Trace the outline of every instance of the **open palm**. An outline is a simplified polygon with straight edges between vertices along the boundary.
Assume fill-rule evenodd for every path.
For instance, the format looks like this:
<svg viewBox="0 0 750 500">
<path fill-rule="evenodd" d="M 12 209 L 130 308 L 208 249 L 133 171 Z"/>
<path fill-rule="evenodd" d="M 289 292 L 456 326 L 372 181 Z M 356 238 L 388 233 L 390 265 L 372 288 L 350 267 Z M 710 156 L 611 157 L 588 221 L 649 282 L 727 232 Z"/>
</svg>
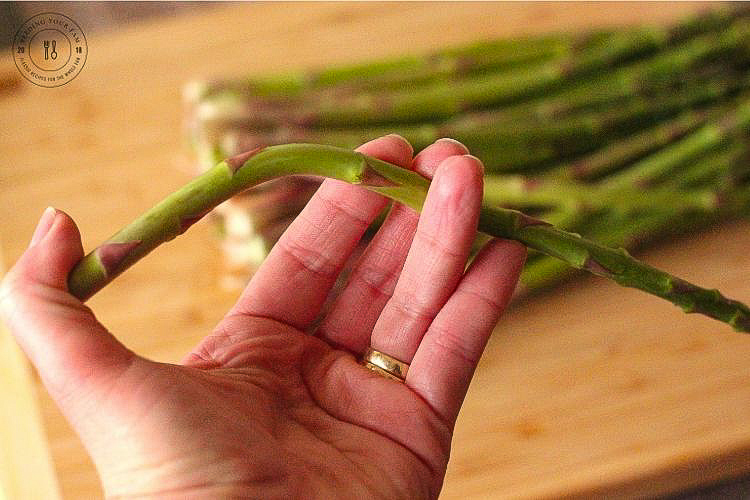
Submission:
<svg viewBox="0 0 750 500">
<path fill-rule="evenodd" d="M 108 496 L 136 497 L 433 498 L 439 494 L 447 462 L 454 423 L 484 345 L 514 288 L 526 252 L 519 244 L 495 239 L 484 247 L 468 269 L 464 269 L 476 229 L 482 190 L 482 165 L 455 141 L 440 140 L 413 158 L 410 146 L 398 136 L 387 136 L 362 146 L 359 150 L 434 178 L 421 218 L 404 206 L 395 205 L 324 316 L 319 318 L 324 301 L 365 230 L 388 202 L 379 195 L 335 181 L 326 181 L 276 246 L 225 319 L 180 365 L 161 364 L 137 356 L 120 344 L 66 288 L 66 275 L 82 254 L 80 236 L 72 220 L 61 212 L 45 211 L 28 249 L 4 280 L 0 297 L 4 318 L 93 457 Z M 386 379 L 358 365 L 357 357 L 369 346 L 411 364 L 405 383 Z"/>
</svg>

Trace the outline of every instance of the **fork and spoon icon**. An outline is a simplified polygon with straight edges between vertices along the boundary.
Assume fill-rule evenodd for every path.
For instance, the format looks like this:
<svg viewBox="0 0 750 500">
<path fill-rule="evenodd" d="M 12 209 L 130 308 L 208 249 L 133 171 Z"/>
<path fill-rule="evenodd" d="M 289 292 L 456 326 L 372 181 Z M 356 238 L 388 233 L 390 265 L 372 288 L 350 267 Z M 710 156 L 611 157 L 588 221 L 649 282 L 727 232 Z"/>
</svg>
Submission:
<svg viewBox="0 0 750 500">
<path fill-rule="evenodd" d="M 56 40 L 51 40 L 51 46 L 52 50 L 49 53 L 50 44 L 50 40 L 43 40 L 43 44 L 45 51 L 45 60 L 47 60 L 51 57 L 54 61 L 57 57 L 56 46 Z"/>
</svg>

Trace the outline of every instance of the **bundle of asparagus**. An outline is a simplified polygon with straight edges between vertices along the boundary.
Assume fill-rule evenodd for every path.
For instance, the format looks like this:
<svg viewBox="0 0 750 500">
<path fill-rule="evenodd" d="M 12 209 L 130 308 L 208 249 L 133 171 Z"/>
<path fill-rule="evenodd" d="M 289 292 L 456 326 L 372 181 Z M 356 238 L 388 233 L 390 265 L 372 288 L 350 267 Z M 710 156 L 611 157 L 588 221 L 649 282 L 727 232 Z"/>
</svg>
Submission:
<svg viewBox="0 0 750 500">
<path fill-rule="evenodd" d="M 666 235 L 689 231 L 745 212 L 750 205 L 746 139 L 750 124 L 750 18 L 745 8 L 719 7 L 669 28 L 640 27 L 573 35 L 564 34 L 486 42 L 418 57 L 268 78 L 192 83 L 184 90 L 189 134 L 201 170 L 215 177 L 217 169 L 236 171 L 267 153 L 314 163 L 327 153 L 333 166 L 297 171 L 337 177 L 336 159 L 342 150 L 314 147 L 309 151 L 268 148 L 262 154 L 213 166 L 224 158 L 260 147 L 291 142 L 319 143 L 349 149 L 376 136 L 397 132 L 419 149 L 445 135 L 463 141 L 486 166 L 484 228 L 491 235 L 515 238 L 540 251 L 531 254 L 522 279 L 527 291 L 547 286 L 569 275 L 573 265 L 670 299 L 685 308 L 707 313 L 742 329 L 750 328 L 745 306 L 646 267 L 607 247 L 633 248 Z M 316 180 L 281 178 L 241 195 L 236 194 L 261 180 L 296 172 L 286 160 L 280 163 L 289 169 L 253 174 L 252 182 L 231 180 L 231 188 L 204 198 L 200 207 L 168 208 L 183 219 L 194 217 L 231 195 L 238 195 L 217 208 L 229 257 L 246 278 L 314 191 Z M 144 238 L 141 218 L 81 264 L 70 280 L 85 297 L 169 235 L 174 228 L 148 226 L 154 234 Z M 419 207 L 419 196 L 386 194 Z M 362 161 L 359 157 L 340 157 L 339 163 Z M 125 245 L 138 236 L 138 251 Z M 109 265 L 115 248 L 116 273 Z M 343 180 L 366 184 L 361 178 Z M 596 245 L 576 234 L 606 245 Z M 537 221 L 554 224 L 556 230 Z"/>
</svg>

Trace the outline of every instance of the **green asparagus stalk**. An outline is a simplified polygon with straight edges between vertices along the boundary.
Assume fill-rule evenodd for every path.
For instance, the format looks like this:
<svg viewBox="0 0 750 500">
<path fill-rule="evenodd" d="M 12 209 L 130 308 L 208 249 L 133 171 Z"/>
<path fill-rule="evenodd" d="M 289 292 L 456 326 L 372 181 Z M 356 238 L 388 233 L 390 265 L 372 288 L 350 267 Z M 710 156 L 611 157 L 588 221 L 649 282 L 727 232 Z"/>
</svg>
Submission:
<svg viewBox="0 0 750 500">
<path fill-rule="evenodd" d="M 256 149 L 222 162 L 164 200 L 82 259 L 71 272 L 68 282 L 70 293 L 85 300 L 160 244 L 179 235 L 216 205 L 238 192 L 278 176 L 300 174 L 327 176 L 362 186 L 420 210 L 426 196 L 429 181 L 415 173 L 353 151 L 327 146 L 300 144 L 292 144 Z M 726 298 L 717 291 L 704 289 L 633 259 L 627 252 L 606 247 L 561 230 L 516 211 L 483 205 L 478 230 L 494 236 L 517 240 L 535 249 L 563 260 L 572 266 L 611 279 L 624 286 L 634 287 L 663 298 L 679 306 L 686 312 L 698 312 L 727 323 L 739 331 L 750 332 L 750 308 L 739 302 Z"/>
<path fill-rule="evenodd" d="M 680 192 L 698 187 L 709 186 L 717 192 L 717 196 L 721 197 L 725 193 L 739 187 L 743 184 L 743 172 L 747 170 L 747 157 L 748 149 L 746 137 L 739 137 L 710 150 L 685 166 L 679 169 L 678 175 L 667 178 L 663 184 Z"/>
<path fill-rule="evenodd" d="M 627 53 L 637 56 L 658 48 L 709 32 L 724 29 L 734 20 L 745 15 L 745 9 L 720 7 L 708 10 L 670 28 L 629 29 L 624 32 L 601 31 L 582 35 L 558 34 L 485 41 L 458 48 L 446 49 L 420 56 L 412 56 L 320 70 L 267 77 L 254 77 L 232 81 L 219 81 L 207 84 L 196 82 L 190 85 L 186 97 L 191 101 L 197 101 L 227 91 L 252 94 L 257 96 L 286 98 L 317 90 L 342 89 L 345 94 L 355 89 L 377 89 L 402 87 L 439 80 L 455 80 L 471 74 L 512 67 L 523 66 L 552 59 L 575 60 L 587 67 L 620 58 L 627 60 Z"/>
<path fill-rule="evenodd" d="M 681 138 L 706 121 L 707 117 L 705 112 L 698 112 L 690 110 L 675 118 L 661 123 L 618 141 L 613 142 L 590 154 L 576 160 L 572 163 L 562 167 L 566 176 L 573 179 L 582 180 L 593 180 L 604 176 Z"/>
<path fill-rule="evenodd" d="M 336 127 L 382 123 L 400 123 L 442 119 L 463 111 L 511 103 L 562 87 L 566 83 L 577 82 L 584 76 L 621 63 L 648 46 L 650 50 L 659 45 L 665 46 L 663 34 L 656 30 L 633 37 L 627 42 L 602 49 L 602 54 L 596 53 L 560 62 L 543 63 L 519 72 L 509 71 L 468 77 L 457 82 L 433 84 L 418 88 L 391 92 L 363 93 L 347 98 L 314 98 L 310 95 L 303 101 L 295 101 L 286 105 L 257 98 L 248 101 L 245 96 L 237 97 L 238 102 L 247 102 L 246 117 L 255 127 L 267 127 L 282 123 Z M 636 94 L 642 87 L 663 84 L 709 61 L 740 58 L 747 59 L 746 47 L 750 34 L 750 25 L 741 19 L 724 31 L 699 36 L 679 45 L 605 75 L 607 86 L 597 85 L 589 90 L 594 94 L 628 96 Z"/>
<path fill-rule="evenodd" d="M 613 192 L 600 185 L 588 185 L 552 178 L 530 178 L 518 175 L 489 175 L 484 177 L 484 202 L 490 205 L 527 210 L 550 209 L 574 212 L 582 207 L 588 210 L 610 209 L 623 213 L 628 213 L 649 208 L 667 206 L 682 210 L 693 209 L 712 209 L 717 202 L 718 195 L 714 189 L 706 188 L 676 189 L 670 186 L 660 187 L 644 190 L 635 186 L 625 189 Z"/>
<path fill-rule="evenodd" d="M 608 205 L 616 206 L 621 211 L 627 209 L 632 211 L 634 207 L 671 205 L 675 207 L 699 207 L 710 206 L 716 199 L 712 191 L 686 191 L 644 190 L 639 187 L 622 190 L 618 195 L 606 190 L 596 189 L 564 183 L 557 179 L 530 179 L 518 176 L 497 176 L 489 175 L 485 180 L 485 201 L 500 204 L 507 207 L 520 208 L 526 211 L 553 207 L 558 210 L 564 208 L 569 223 L 560 227 L 577 227 L 571 221 L 576 221 L 578 216 L 571 218 L 577 212 L 582 212 L 582 207 L 589 211 L 593 208 L 599 209 Z M 693 127 L 700 122 L 698 114 L 689 113 L 677 121 L 674 127 L 689 125 Z M 700 169 L 717 172 L 717 162 L 708 157 L 709 163 Z M 634 155 L 629 161 L 638 159 L 640 149 L 636 147 Z M 659 135 L 649 130 L 647 136 L 657 138 Z M 685 182 L 690 180 L 683 172 L 680 178 L 685 177 Z M 705 175 L 698 172 L 691 176 Z M 632 142 L 630 138 L 624 142 Z"/>
<path fill-rule="evenodd" d="M 654 241 L 668 236 L 697 230 L 719 221 L 744 215 L 750 207 L 750 190 L 741 178 L 746 167 L 747 146 L 744 139 L 738 139 L 709 152 L 679 169 L 674 177 L 669 179 L 662 188 L 640 189 L 635 190 L 647 195 L 638 202 L 632 203 L 633 191 L 622 191 L 620 196 L 597 206 L 599 214 L 581 221 L 582 213 L 572 213 L 573 218 L 568 219 L 566 226 L 608 246 L 621 246 L 628 249 L 636 249 Z M 533 292 L 574 275 L 574 270 L 557 259 L 541 255 L 529 259 L 522 275 L 524 290 Z M 704 187 L 706 191 L 692 193 L 695 203 L 686 203 L 680 197 L 698 187 Z M 672 199 L 659 199 L 658 189 L 668 194 Z M 598 197 L 608 201 L 608 194 L 598 191 Z"/>
<path fill-rule="evenodd" d="M 531 104 L 527 111 L 479 113 L 465 115 L 441 124 L 403 125 L 395 129 L 418 149 L 425 147 L 441 137 L 456 137 L 486 160 L 486 171 L 515 171 L 546 164 L 553 165 L 561 159 L 585 153 L 628 132 L 635 131 L 692 107 L 711 106 L 738 91 L 750 88 L 750 79 L 723 76 L 719 79 L 700 83 L 667 95 L 637 96 L 627 100 L 612 103 L 611 107 L 568 116 L 537 116 L 533 112 L 544 108 L 543 102 Z M 390 127 L 367 127 L 362 129 L 330 130 L 283 126 L 267 132 L 252 132 L 234 128 L 220 132 L 224 135 L 215 141 L 219 150 L 202 164 L 213 165 L 221 158 L 261 145 L 295 142 L 320 143 L 349 148 L 393 131 Z M 643 154 L 655 148 L 669 138 L 675 139 L 681 130 L 690 128 L 689 122 L 700 120 L 700 112 L 691 117 L 685 116 L 672 125 L 644 132 L 641 138 L 632 138 L 612 151 L 602 151 L 599 156 L 582 159 L 579 168 L 583 176 L 586 170 L 596 172 L 617 167 L 617 157 L 625 159 L 639 152 Z"/>
<path fill-rule="evenodd" d="M 192 87 L 190 100 L 193 143 L 202 164 L 208 168 L 225 155 L 217 148 L 218 137 L 211 130 L 225 131 L 227 123 L 246 121 L 245 94 L 221 92 L 220 84 L 213 92 L 201 92 Z M 553 115 L 594 104 L 598 101 L 611 102 L 600 90 L 612 87 L 607 81 L 594 81 L 577 91 L 576 87 L 555 97 L 539 99 L 532 109 L 526 110 L 525 103 L 517 110 L 544 119 L 553 119 Z M 724 29 L 734 20 L 745 15 L 744 9 L 733 7 L 715 9 L 692 18 L 667 32 L 663 38 L 677 42 L 707 33 Z M 481 43 L 467 48 L 452 49 L 428 56 L 427 59 L 436 60 L 442 57 L 474 58 L 479 54 L 492 58 L 514 57 L 506 54 L 522 51 L 518 40 L 507 40 Z M 346 82 L 348 77 L 365 81 L 376 79 L 385 72 L 392 71 L 404 76 L 409 71 L 396 71 L 397 68 L 404 69 L 399 63 L 391 64 L 387 62 L 330 70 L 343 77 L 323 78 L 322 86 L 334 85 L 336 80 Z M 579 52 L 585 48 L 597 48 L 592 53 L 595 59 L 606 59 L 623 44 L 628 45 L 628 40 L 639 30 L 631 30 L 624 33 L 585 35 L 586 43 L 577 43 L 575 50 Z M 350 147 L 363 141 L 350 136 L 347 140 L 341 138 L 321 139 L 317 137 L 301 137 L 293 133 L 285 133 L 286 137 L 260 141 L 265 144 L 293 142 L 318 142 Z M 533 165 L 542 161 L 549 161 L 554 152 L 550 150 L 545 153 L 535 150 L 539 160 L 535 160 L 519 151 L 506 152 L 505 157 L 513 156 L 521 160 L 521 165 L 505 164 L 501 168 L 519 168 L 528 163 Z M 506 123 L 518 123 L 515 106 L 500 112 L 507 119 Z M 572 39 L 567 35 L 555 35 L 538 38 L 548 42 Z M 426 134 L 417 133 L 415 144 L 431 143 Z M 279 114 L 274 105 L 268 105 L 263 114 L 270 116 Z M 365 140 L 383 134 L 373 132 L 357 135 Z M 194 102 L 212 93 L 216 99 L 205 99 L 199 103 Z M 496 151 L 491 150 L 482 155 L 489 160 Z M 728 69 L 722 65 L 717 70 L 725 74 Z M 540 43 L 529 43 L 529 47 L 542 47 Z M 678 74 L 676 79 L 688 78 L 683 74 Z M 619 36 L 619 43 L 608 43 L 612 39 L 617 40 Z M 482 64 L 476 64 L 471 67 L 483 68 Z M 592 64 L 580 62 L 584 66 Z M 533 52 L 538 49 L 525 50 Z"/>
<path fill-rule="evenodd" d="M 602 207 L 609 204 L 617 206 L 621 211 L 626 207 L 633 207 L 638 200 L 640 206 L 648 205 L 661 206 L 671 204 L 677 207 L 687 206 L 698 207 L 712 204 L 715 197 L 711 192 L 671 192 L 671 198 L 665 197 L 663 193 L 653 193 L 640 189 L 629 189 L 617 196 L 605 193 L 589 191 L 585 196 L 581 195 L 582 190 L 579 186 L 572 190 L 558 183 L 553 185 L 538 179 L 530 182 L 526 178 L 489 176 L 485 181 L 485 199 L 512 207 L 527 210 L 554 205 L 558 208 L 564 205 L 569 216 L 584 205 L 589 210 L 593 207 Z M 686 121 L 692 126 L 701 121 L 702 114 L 689 113 L 676 121 L 676 127 L 684 126 Z M 709 157 L 703 169 L 716 171 L 716 162 Z M 628 159 L 621 154 L 619 158 L 630 161 L 637 159 L 640 146 L 636 143 L 635 156 Z M 651 130 L 644 136 L 657 138 L 660 136 Z M 573 224 L 565 224 L 560 227 L 574 227 Z M 683 173 L 680 177 L 688 181 L 688 177 Z M 626 138 L 625 143 L 633 140 Z M 692 176 L 702 175 L 697 173 Z"/>
<path fill-rule="evenodd" d="M 612 75 L 599 75 L 559 91 L 513 105 L 457 115 L 449 121 L 453 126 L 470 128 L 475 125 L 495 125 L 534 121 L 539 123 L 568 118 L 576 113 L 609 112 L 616 109 L 631 109 L 642 114 L 644 120 L 655 120 L 672 115 L 686 107 L 700 105 L 721 99 L 741 89 L 746 89 L 750 84 L 746 75 L 725 62 L 717 62 L 696 69 L 692 73 L 675 74 L 673 79 L 654 86 L 643 85 L 635 94 L 629 91 L 623 94 L 616 86 L 607 93 Z"/>
<path fill-rule="evenodd" d="M 665 237 L 666 233 L 676 232 L 678 226 L 682 231 L 693 229 L 698 225 L 694 217 L 695 213 L 678 210 L 668 206 L 658 210 L 633 216 L 620 213 L 605 213 L 594 219 L 594 222 L 585 227 L 586 237 L 597 241 L 609 247 L 619 247 L 636 249 L 656 239 Z M 533 258 L 529 259 L 521 275 L 521 293 L 534 292 L 566 279 L 581 271 L 558 259 L 542 254 L 538 254 Z"/>
<path fill-rule="evenodd" d="M 739 103 L 736 108 L 718 120 L 706 124 L 672 144 L 638 162 L 629 168 L 609 176 L 601 181 L 609 190 L 626 189 L 630 186 L 644 187 L 664 179 L 676 168 L 695 158 L 738 137 L 745 137 L 750 129 L 750 101 L 746 100 Z"/>
<path fill-rule="evenodd" d="M 719 221 L 745 214 L 750 206 L 750 193 L 747 186 L 747 138 L 742 134 L 685 161 L 685 156 L 670 165 L 671 174 L 657 187 L 644 188 L 626 183 L 609 190 L 606 182 L 582 186 L 574 182 L 575 190 L 563 189 L 563 198 L 569 207 L 575 199 L 579 207 L 584 203 L 588 208 L 595 207 L 598 215 L 572 212 L 566 226 L 608 246 L 621 246 L 632 250 L 669 235 L 693 231 Z M 573 270 L 556 259 L 546 256 L 536 255 L 529 259 L 522 276 L 525 291 L 535 291 L 572 276 Z M 556 185 L 567 186 L 570 180 L 549 176 L 541 179 L 524 179 L 525 185 L 542 192 L 533 195 L 493 191 L 493 196 L 504 196 L 507 201 L 514 197 L 527 201 L 542 197 L 553 198 Z M 592 193 L 582 202 L 580 195 L 582 190 Z M 667 155 L 663 158 L 676 159 Z M 639 169 L 637 162 L 633 168 Z M 642 163 L 648 166 L 649 160 Z"/>
<path fill-rule="evenodd" d="M 559 58 L 606 36 L 605 32 L 576 36 L 564 34 L 478 42 L 464 47 L 444 50 L 422 56 L 409 56 L 387 60 L 308 72 L 302 72 L 264 78 L 257 77 L 235 82 L 219 82 L 191 92 L 199 92 L 199 97 L 206 97 L 228 89 L 265 97 L 279 97 L 300 96 L 306 91 L 328 89 L 347 92 L 402 87 L 408 85 L 422 85 L 430 82 L 452 80 L 468 75 L 494 70 L 513 68 Z"/>
<path fill-rule="evenodd" d="M 655 210 L 633 214 L 618 212 L 609 212 L 599 217 L 585 227 L 586 237 L 596 240 L 607 246 L 617 246 L 637 250 L 645 245 L 672 235 L 697 231 L 719 221 L 733 218 L 746 214 L 750 206 L 750 188 L 744 187 L 738 190 L 719 195 L 719 202 L 712 208 L 706 207 L 703 211 L 694 206 L 686 210 L 665 204 L 658 206 Z M 546 255 L 538 255 L 528 260 L 521 277 L 522 292 L 534 292 L 569 278 L 579 271 L 560 260 Z"/>
<path fill-rule="evenodd" d="M 738 164 L 737 158 L 745 149 L 730 125 L 721 126 L 721 138 L 709 141 L 711 134 L 679 146 L 674 158 L 660 149 L 670 150 L 707 121 L 704 112 L 690 109 L 709 105 L 709 114 L 728 96 L 747 87 L 747 57 L 743 43 L 711 57 L 692 59 L 686 46 L 701 47 L 694 37 L 701 35 L 728 36 L 709 32 L 723 30 L 734 18 L 709 26 L 700 22 L 672 30 L 671 58 L 661 53 L 606 73 L 593 71 L 587 79 L 571 76 L 554 93 L 489 111 L 468 113 L 446 122 L 412 123 L 400 125 L 397 130 L 420 148 L 441 136 L 457 136 L 472 145 L 472 151 L 484 158 L 490 172 L 495 168 L 533 173 L 559 164 L 561 160 L 604 146 L 588 156 L 574 160 L 579 169 L 567 180 L 601 181 L 601 185 L 585 186 L 551 183 L 556 177 L 537 179 L 489 176 L 485 179 L 485 201 L 523 210 L 610 245 L 629 246 L 673 227 L 681 227 L 679 216 L 716 212 L 717 187 L 738 188 L 737 181 L 746 182 L 746 170 L 717 167 L 724 163 Z M 308 124 L 284 124 L 268 131 L 246 130 L 255 123 L 244 116 L 247 97 L 238 93 L 223 93 L 219 86 L 212 88 L 215 97 L 230 97 L 223 102 L 229 114 L 216 113 L 215 103 L 209 98 L 204 109 L 217 116 L 219 120 L 198 120 L 198 144 L 211 164 L 230 154 L 262 144 L 294 142 L 321 142 L 349 148 L 393 130 L 393 125 L 363 126 L 348 129 L 314 128 Z M 332 70 L 330 80 L 310 78 L 309 72 L 297 96 L 316 102 L 330 90 L 345 98 L 355 91 L 393 88 L 389 83 L 408 84 L 417 92 L 436 83 L 475 74 L 493 73 L 504 64 L 483 69 L 481 63 L 463 72 L 451 73 L 451 64 L 432 67 L 402 65 L 406 60 Z M 543 61 L 550 65 L 571 55 L 562 49 L 558 55 L 517 59 L 516 71 L 529 69 Z M 546 267 L 550 280 L 556 276 L 554 258 L 531 256 L 528 268 L 532 271 Z M 627 40 L 627 33 L 599 34 L 600 49 L 611 40 Z M 632 171 L 630 180 L 608 183 L 610 173 Z M 254 90 L 243 82 L 226 88 L 248 93 Z M 269 100 L 276 113 L 287 113 L 282 102 Z M 634 69 L 648 69 L 649 78 L 639 80 Z M 590 55 L 598 40 L 593 36 L 586 45 Z M 624 86 L 614 77 L 618 74 L 633 84 Z M 645 51 L 630 58 L 639 59 L 654 52 Z M 667 181 L 663 188 L 647 187 Z M 634 137 L 621 137 L 632 131 L 638 132 Z M 689 74 L 674 69 L 689 68 Z M 583 43 L 575 49 L 580 56 Z"/>
<path fill-rule="evenodd" d="M 414 135 L 416 140 L 431 141 L 436 129 L 442 127 L 456 128 L 468 131 L 479 126 L 499 126 L 533 122 L 538 124 L 570 117 L 574 112 L 610 111 L 617 108 L 631 110 L 634 120 L 655 120 L 670 116 L 690 106 L 698 106 L 723 98 L 732 93 L 750 87 L 750 79 L 744 74 L 737 74 L 728 64 L 710 64 L 702 70 L 690 75 L 680 74 L 666 90 L 644 87 L 645 95 L 621 96 L 615 93 L 611 98 L 597 100 L 591 96 L 601 95 L 601 91 L 590 92 L 591 88 L 606 87 L 609 77 L 600 77 L 567 90 L 527 101 L 515 105 L 487 111 L 468 113 L 453 116 L 446 122 L 427 122 L 401 125 L 402 135 Z M 243 96 L 233 96 L 223 100 L 203 102 L 197 109 L 190 112 L 197 126 L 208 140 L 216 140 L 225 129 L 257 131 L 243 110 Z M 361 127 L 345 129 L 322 129 L 281 124 L 272 131 L 263 132 L 267 134 L 278 134 L 279 143 L 290 140 L 305 142 L 325 138 L 333 145 L 344 147 L 360 143 L 364 139 L 380 136 L 384 130 L 393 130 L 387 126 Z"/>
</svg>

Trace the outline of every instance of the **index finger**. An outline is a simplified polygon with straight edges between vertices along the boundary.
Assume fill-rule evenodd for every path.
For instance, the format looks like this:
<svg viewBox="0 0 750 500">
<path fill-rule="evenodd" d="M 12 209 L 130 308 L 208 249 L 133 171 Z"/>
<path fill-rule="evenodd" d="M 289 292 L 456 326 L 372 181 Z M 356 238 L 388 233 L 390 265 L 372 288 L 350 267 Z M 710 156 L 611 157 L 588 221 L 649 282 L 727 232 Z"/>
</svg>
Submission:
<svg viewBox="0 0 750 500">
<path fill-rule="evenodd" d="M 387 198 L 363 188 L 327 178 L 299 215 L 281 237 L 243 292 L 229 315 L 250 315 L 267 317 L 305 331 L 314 321 L 344 265 L 366 230 L 387 203 Z M 368 142 L 356 150 L 403 167 L 410 165 L 413 150 L 406 140 L 394 134 Z"/>
</svg>

